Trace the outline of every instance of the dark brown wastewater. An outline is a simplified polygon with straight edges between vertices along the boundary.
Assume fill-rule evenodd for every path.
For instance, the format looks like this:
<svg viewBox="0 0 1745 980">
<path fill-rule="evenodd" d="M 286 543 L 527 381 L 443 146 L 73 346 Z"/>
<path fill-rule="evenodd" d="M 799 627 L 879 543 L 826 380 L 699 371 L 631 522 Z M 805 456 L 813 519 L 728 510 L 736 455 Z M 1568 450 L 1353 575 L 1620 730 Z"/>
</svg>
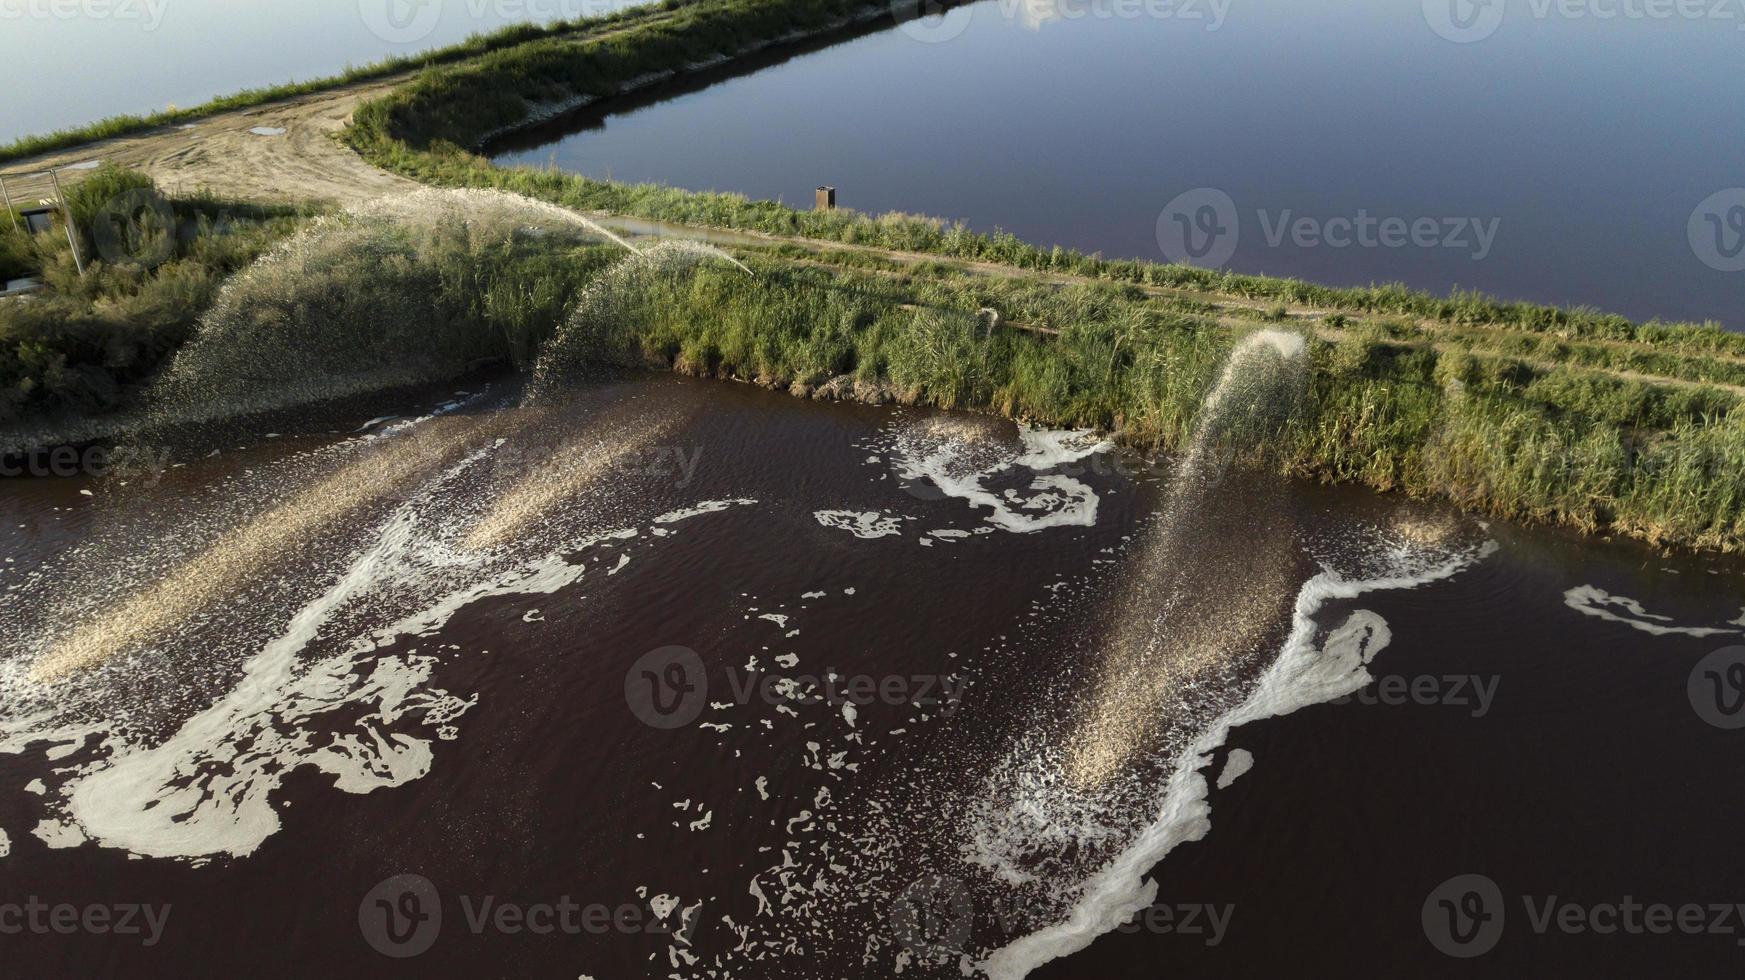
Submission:
<svg viewBox="0 0 1745 980">
<path fill-rule="evenodd" d="M 1471 520 L 1427 505 L 1133 456 L 1074 433 L 1029 432 L 977 416 L 801 401 L 747 386 L 660 377 L 597 381 L 552 407 L 525 409 L 501 386 L 413 394 L 252 435 L 159 472 L 0 482 L 0 832 L 0 972 L 7 976 L 959 977 L 1731 975 L 1745 962 L 1745 846 L 1735 828 L 1745 804 L 1745 659 L 1714 652 L 1744 641 L 1738 566 Z"/>
</svg>

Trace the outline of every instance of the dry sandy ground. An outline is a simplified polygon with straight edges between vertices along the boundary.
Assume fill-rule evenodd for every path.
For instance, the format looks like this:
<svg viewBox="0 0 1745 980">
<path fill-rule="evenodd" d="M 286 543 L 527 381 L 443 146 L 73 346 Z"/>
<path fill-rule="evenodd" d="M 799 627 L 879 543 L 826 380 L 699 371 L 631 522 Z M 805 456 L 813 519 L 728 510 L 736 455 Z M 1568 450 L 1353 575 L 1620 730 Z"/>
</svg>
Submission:
<svg viewBox="0 0 1745 980">
<path fill-rule="evenodd" d="M 378 170 L 332 137 L 347 123 L 355 106 L 404 80 L 404 76 L 375 80 L 203 118 L 195 122 L 102 141 L 15 162 L 0 171 L 16 201 L 46 194 L 46 178 L 14 179 L 13 174 L 108 161 L 145 172 L 172 194 L 205 189 L 223 197 L 278 203 L 328 202 L 343 205 L 419 186 L 415 182 Z M 61 169 L 62 182 L 77 181 L 87 170 Z"/>
<path fill-rule="evenodd" d="M 360 103 L 380 95 L 417 74 L 414 70 L 370 81 L 348 84 L 253 107 L 207 116 L 190 123 L 165 127 L 16 161 L 0 169 L 15 202 L 52 194 L 52 186 L 43 171 L 109 161 L 148 173 L 164 190 L 177 194 L 206 190 L 222 197 L 272 203 L 328 203 L 344 206 L 419 186 L 415 182 L 374 168 L 334 138 Z M 671 12 L 651 11 L 629 24 L 600 30 L 584 27 L 564 37 L 601 39 L 673 18 Z M 59 169 L 62 182 L 77 181 L 88 170 Z"/>
</svg>

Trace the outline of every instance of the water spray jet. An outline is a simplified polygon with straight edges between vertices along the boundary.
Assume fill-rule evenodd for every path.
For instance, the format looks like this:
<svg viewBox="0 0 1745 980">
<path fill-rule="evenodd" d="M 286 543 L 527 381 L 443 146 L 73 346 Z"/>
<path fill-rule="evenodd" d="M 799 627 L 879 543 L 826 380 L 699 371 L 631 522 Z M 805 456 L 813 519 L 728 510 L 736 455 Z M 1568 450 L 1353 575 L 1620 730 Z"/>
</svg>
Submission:
<svg viewBox="0 0 1745 980">
<path fill-rule="evenodd" d="M 1303 337 L 1285 331 L 1261 330 L 1237 343 L 1203 404 L 1189 444 L 1159 518 L 1139 556 L 1139 573 L 1124 607 L 1132 612 L 1119 618 L 1099 668 L 1099 679 L 1069 753 L 1067 769 L 1071 783 L 1086 790 L 1109 780 L 1167 724 L 1171 701 L 1260 647 L 1290 590 L 1294 543 L 1275 479 L 1262 472 L 1233 493 L 1217 494 L 1239 453 L 1260 448 L 1299 401 L 1306 381 Z"/>
<path fill-rule="evenodd" d="M 269 575 L 293 553 L 308 546 L 339 523 L 415 485 L 461 457 L 467 449 L 493 434 L 493 418 L 437 417 L 420 424 L 409 433 L 388 437 L 379 444 L 380 451 L 366 451 L 347 465 L 217 539 L 212 545 L 147 585 L 112 610 L 81 623 L 33 661 L 27 674 L 34 683 L 48 683 L 105 661 L 172 630 L 210 606 L 233 597 L 238 590 Z"/>
</svg>

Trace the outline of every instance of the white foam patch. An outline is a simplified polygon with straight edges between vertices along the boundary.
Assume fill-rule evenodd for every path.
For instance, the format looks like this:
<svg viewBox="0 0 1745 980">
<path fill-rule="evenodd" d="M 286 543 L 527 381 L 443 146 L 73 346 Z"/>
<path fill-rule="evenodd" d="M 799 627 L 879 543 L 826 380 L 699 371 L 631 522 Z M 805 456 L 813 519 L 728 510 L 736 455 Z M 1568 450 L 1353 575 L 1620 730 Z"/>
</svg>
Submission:
<svg viewBox="0 0 1745 980">
<path fill-rule="evenodd" d="M 824 527 L 846 530 L 858 538 L 871 539 L 900 534 L 901 517 L 886 516 L 878 512 L 858 512 L 842 510 L 819 510 L 812 516 Z"/>
<path fill-rule="evenodd" d="M 1356 610 L 1318 646 L 1315 616 L 1330 600 L 1354 598 L 1372 591 L 1414 588 L 1450 577 L 1495 551 L 1494 541 L 1480 548 L 1421 568 L 1418 554 L 1401 547 L 1394 573 L 1365 580 L 1347 580 L 1329 568 L 1312 577 L 1297 594 L 1291 633 L 1278 657 L 1264 673 L 1252 694 L 1238 707 L 1221 717 L 1179 755 L 1155 816 L 1131 844 L 1080 887 L 1080 898 L 1063 921 L 1026 935 L 993 952 L 977 966 L 993 980 L 1019 980 L 1044 963 L 1086 948 L 1098 937 L 1117 928 L 1156 900 L 1158 884 L 1144 875 L 1180 843 L 1201 839 L 1211 829 L 1207 782 L 1201 772 L 1233 728 L 1355 693 L 1372 681 L 1365 665 L 1392 640 L 1385 620 L 1368 610 Z"/>
<path fill-rule="evenodd" d="M 439 690 L 421 690 L 435 660 L 428 657 L 381 657 L 364 679 L 362 657 L 378 644 L 369 638 L 297 675 L 297 657 L 338 609 L 387 577 L 395 557 L 408 546 L 417 523 L 412 514 L 403 511 L 378 540 L 325 595 L 301 609 L 286 631 L 247 662 L 241 682 L 225 697 L 193 718 L 163 743 L 115 755 L 108 764 L 72 782 L 65 790 L 68 812 L 97 842 L 147 856 L 191 858 L 216 854 L 248 855 L 281 827 L 269 796 L 288 770 L 311 764 L 335 777 L 336 788 L 356 794 L 401 784 L 427 774 L 432 763 L 431 740 L 385 729 L 415 707 L 432 709 L 427 726 L 446 725 L 472 704 Z M 323 733 L 301 724 L 347 703 L 373 705 L 376 710 L 358 721 L 370 739 L 350 733 L 313 745 Z"/>
<path fill-rule="evenodd" d="M 1565 605 L 1585 615 L 1624 625 L 1655 636 L 1681 635 L 1697 637 L 1706 637 L 1720 635 L 1738 635 L 1745 631 L 1731 626 L 1745 625 L 1735 621 L 1727 627 L 1704 627 L 1677 624 L 1671 617 L 1650 613 L 1639 601 L 1626 597 L 1614 595 L 1592 585 L 1582 585 L 1567 590 L 1564 596 Z"/>
<path fill-rule="evenodd" d="M 1099 499 L 1088 485 L 1068 474 L 1050 472 L 1113 447 L 1087 430 L 1054 430 L 1020 427 L 1018 448 L 961 439 L 935 417 L 897 431 L 891 463 L 900 479 L 928 484 L 943 496 L 966 501 L 973 508 L 989 510 L 985 520 L 997 528 L 1022 534 L 1054 527 L 1094 525 Z M 992 489 L 988 484 L 998 477 L 1020 476 L 1033 473 L 1026 488 Z"/>
<path fill-rule="evenodd" d="M 63 849 L 77 846 L 85 842 L 85 837 L 73 822 L 64 820 L 43 819 L 31 833 L 51 849 Z"/>
<path fill-rule="evenodd" d="M 1098 437 L 1089 430 L 1057 430 L 1020 427 L 1019 435 L 1023 450 L 1016 463 L 1037 471 L 1078 461 L 1087 457 L 1114 448 L 1112 443 Z"/>
<path fill-rule="evenodd" d="M 703 501 L 690 507 L 679 509 L 662 514 L 653 519 L 653 523 L 664 525 L 674 523 L 698 516 L 720 512 L 735 506 L 755 505 L 758 501 L 754 499 L 742 498 Z"/>
<path fill-rule="evenodd" d="M 4 830 L 0 828 L 0 859 L 9 856 L 11 847 L 10 838 Z"/>
<path fill-rule="evenodd" d="M 1252 769 L 1254 762 L 1252 753 L 1244 749 L 1237 748 L 1231 750 L 1227 757 L 1225 765 L 1218 778 L 1216 785 L 1219 790 L 1227 788 L 1243 775 Z"/>
</svg>

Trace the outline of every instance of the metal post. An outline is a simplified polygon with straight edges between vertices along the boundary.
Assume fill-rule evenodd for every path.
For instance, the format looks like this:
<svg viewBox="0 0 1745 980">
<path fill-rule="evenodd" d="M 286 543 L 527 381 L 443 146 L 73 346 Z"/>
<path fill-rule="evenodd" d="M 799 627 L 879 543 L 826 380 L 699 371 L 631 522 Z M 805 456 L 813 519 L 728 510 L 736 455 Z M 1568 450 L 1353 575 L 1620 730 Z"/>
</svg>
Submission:
<svg viewBox="0 0 1745 980">
<path fill-rule="evenodd" d="M 19 223 L 17 213 L 13 208 L 9 193 L 5 187 L 4 178 L 0 176 L 0 199 L 3 199 L 5 207 L 11 220 L 14 231 L 19 231 Z"/>
<path fill-rule="evenodd" d="M 83 276 L 83 266 L 77 242 L 73 216 L 60 184 L 57 171 L 51 169 L 49 173 L 54 184 L 56 195 L 62 206 L 66 221 L 66 230 L 78 273 Z"/>
</svg>

